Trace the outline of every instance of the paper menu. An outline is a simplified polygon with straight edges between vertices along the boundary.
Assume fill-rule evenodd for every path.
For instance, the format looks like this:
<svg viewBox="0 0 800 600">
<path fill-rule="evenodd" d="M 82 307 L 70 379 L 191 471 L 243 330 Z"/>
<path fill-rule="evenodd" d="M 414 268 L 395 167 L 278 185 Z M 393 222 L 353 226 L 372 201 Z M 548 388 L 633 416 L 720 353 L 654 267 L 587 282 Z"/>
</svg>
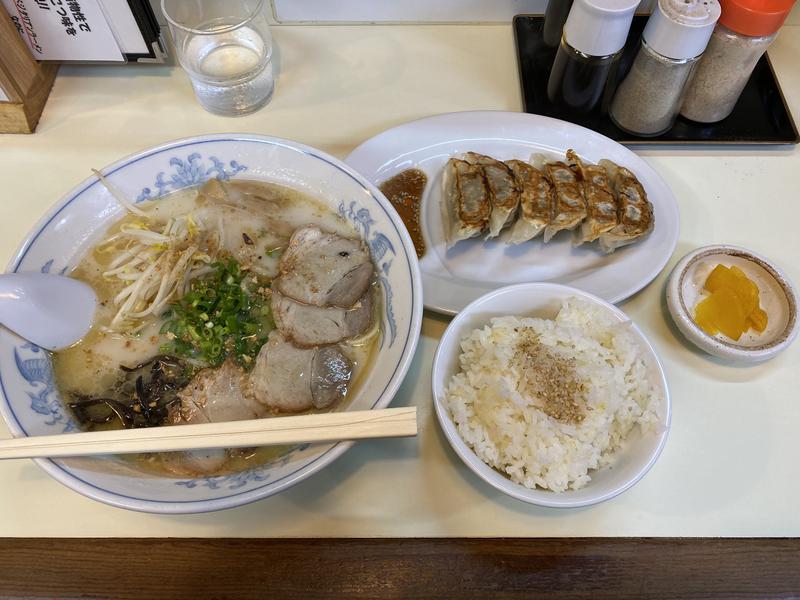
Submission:
<svg viewBox="0 0 800 600">
<path fill-rule="evenodd" d="M 15 25 L 30 49 L 33 56 L 38 60 L 125 61 L 122 53 L 105 18 L 97 0 L 1 0 Z"/>
<path fill-rule="evenodd" d="M 150 51 L 139 29 L 136 21 L 126 0 L 103 0 L 102 6 L 108 18 L 109 23 L 120 47 L 123 53 L 148 54 Z"/>
<path fill-rule="evenodd" d="M 160 33 L 148 0 L 0 0 L 36 60 L 118 62 L 146 60 L 150 62 L 163 62 L 163 50 L 159 37 Z"/>
</svg>

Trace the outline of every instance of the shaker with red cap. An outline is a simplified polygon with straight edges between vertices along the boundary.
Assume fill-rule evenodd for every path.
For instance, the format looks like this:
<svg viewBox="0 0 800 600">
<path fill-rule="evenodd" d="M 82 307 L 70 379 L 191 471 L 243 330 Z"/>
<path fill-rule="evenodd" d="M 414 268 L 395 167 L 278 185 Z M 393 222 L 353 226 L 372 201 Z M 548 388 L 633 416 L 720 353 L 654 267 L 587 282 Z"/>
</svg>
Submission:
<svg viewBox="0 0 800 600">
<path fill-rule="evenodd" d="M 685 118 L 704 123 L 713 123 L 726 118 L 733 110 L 758 61 L 777 36 L 779 30 L 791 10 L 795 0 L 719 0 L 721 7 L 721 15 L 704 54 L 688 87 L 680 112 Z"/>
</svg>

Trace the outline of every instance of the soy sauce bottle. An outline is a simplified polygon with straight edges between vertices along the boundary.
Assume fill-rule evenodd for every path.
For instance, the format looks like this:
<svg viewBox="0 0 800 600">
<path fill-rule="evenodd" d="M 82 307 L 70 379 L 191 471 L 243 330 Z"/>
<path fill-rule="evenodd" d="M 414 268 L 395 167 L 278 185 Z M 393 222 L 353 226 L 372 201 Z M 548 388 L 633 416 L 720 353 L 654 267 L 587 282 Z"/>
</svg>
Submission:
<svg viewBox="0 0 800 600">
<path fill-rule="evenodd" d="M 639 0 L 575 0 L 564 27 L 563 34 L 550 75 L 547 90 L 549 101 L 573 113 L 585 114 L 596 110 L 601 104 L 608 80 L 613 79 Z"/>
<path fill-rule="evenodd" d="M 543 41 L 549 47 L 554 48 L 560 45 L 563 32 L 563 28 L 573 3 L 573 0 L 549 0 L 545 12 L 543 28 Z"/>
</svg>

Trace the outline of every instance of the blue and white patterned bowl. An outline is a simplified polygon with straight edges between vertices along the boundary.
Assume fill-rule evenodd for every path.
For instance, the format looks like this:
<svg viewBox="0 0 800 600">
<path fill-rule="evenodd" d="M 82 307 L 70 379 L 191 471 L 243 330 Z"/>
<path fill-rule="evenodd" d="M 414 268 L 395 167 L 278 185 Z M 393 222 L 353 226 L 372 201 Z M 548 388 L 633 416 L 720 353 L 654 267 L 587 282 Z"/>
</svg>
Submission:
<svg viewBox="0 0 800 600">
<path fill-rule="evenodd" d="M 383 293 L 383 338 L 375 365 L 347 409 L 357 410 L 387 407 L 405 376 L 418 341 L 422 312 L 420 277 L 414 248 L 403 224 L 384 196 L 362 176 L 340 161 L 320 151 L 289 141 L 257 135 L 222 134 L 201 136 L 171 142 L 133 155 L 103 169 L 105 176 L 128 197 L 138 200 L 156 199 L 170 192 L 199 184 L 211 178 L 242 178 L 280 183 L 313 195 L 350 220 L 371 248 Z M 348 448 L 350 443 L 303 445 L 266 464 L 232 475 L 191 479 L 177 479 L 146 474 L 113 457 L 37 461 L 54 479 L 87 496 L 118 507 L 157 513 L 195 513 L 229 508 L 269 496 L 298 482 L 332 462 Z M 74 266 L 85 252 L 124 211 L 94 176 L 67 193 L 35 226 L 8 266 L 8 271 L 64 273 Z M 45 351 L 4 330 L 0 332 L 0 412 L 14 436 L 53 434 L 77 430 L 75 424 L 64 410 L 54 383 L 50 357 Z"/>
</svg>

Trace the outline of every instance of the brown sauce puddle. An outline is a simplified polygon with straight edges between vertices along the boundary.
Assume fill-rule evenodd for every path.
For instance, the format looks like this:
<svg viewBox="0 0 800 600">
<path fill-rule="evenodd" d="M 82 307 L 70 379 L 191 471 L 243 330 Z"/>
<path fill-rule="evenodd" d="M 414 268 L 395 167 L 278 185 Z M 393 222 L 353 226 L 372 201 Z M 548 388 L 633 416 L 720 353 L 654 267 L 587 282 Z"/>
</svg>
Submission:
<svg viewBox="0 0 800 600">
<path fill-rule="evenodd" d="M 419 259 L 423 256 L 426 250 L 421 228 L 420 213 L 422 197 L 427 183 L 427 176 L 421 170 L 413 168 L 403 171 L 380 184 L 379 189 L 389 200 L 400 216 L 409 233 Z"/>
</svg>

